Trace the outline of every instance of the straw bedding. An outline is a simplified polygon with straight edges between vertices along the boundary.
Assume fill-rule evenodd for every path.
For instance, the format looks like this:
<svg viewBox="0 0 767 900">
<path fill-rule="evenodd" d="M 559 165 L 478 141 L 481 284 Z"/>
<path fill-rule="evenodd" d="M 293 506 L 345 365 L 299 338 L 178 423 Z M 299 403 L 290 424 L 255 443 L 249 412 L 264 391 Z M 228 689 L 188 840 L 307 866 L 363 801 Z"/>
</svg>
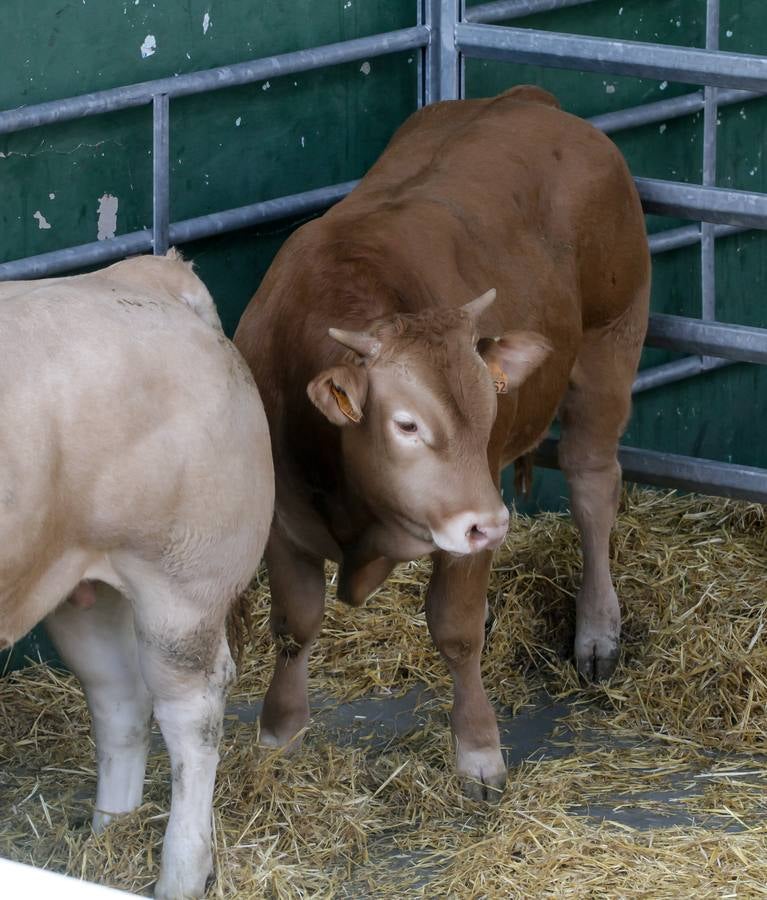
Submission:
<svg viewBox="0 0 767 900">
<path fill-rule="evenodd" d="M 303 750 L 292 758 L 255 752 L 255 725 L 229 716 L 218 777 L 214 826 L 217 875 L 211 897 L 680 897 L 767 897 L 767 523 L 761 506 L 635 490 L 625 496 L 613 540 L 613 572 L 625 619 L 622 663 L 608 686 L 583 687 L 568 658 L 580 564 L 577 538 L 568 517 L 549 514 L 530 519 L 514 515 L 506 545 L 498 554 L 489 593 L 491 613 L 484 662 L 484 681 L 498 710 L 516 712 L 539 702 L 542 694 L 568 703 L 569 712 L 548 747 L 561 750 L 514 764 L 502 802 L 489 808 L 464 799 L 451 772 L 448 678 L 430 643 L 421 607 L 429 563 L 403 565 L 363 610 L 351 610 L 329 599 L 324 633 L 312 659 L 311 691 L 338 701 L 428 686 L 430 700 L 419 725 L 381 745 L 372 737 L 349 744 L 320 716 L 307 733 Z M 155 876 L 169 798 L 168 763 L 160 744 L 152 751 L 144 806 L 95 837 L 87 825 L 95 783 L 94 756 L 83 698 L 72 677 L 39 665 L 0 680 L 0 855 L 148 894 Z M 271 665 L 266 584 L 254 583 L 250 597 L 255 637 L 231 699 L 241 707 L 262 697 Z M 629 826 L 623 813 L 646 812 L 651 828 Z"/>
</svg>

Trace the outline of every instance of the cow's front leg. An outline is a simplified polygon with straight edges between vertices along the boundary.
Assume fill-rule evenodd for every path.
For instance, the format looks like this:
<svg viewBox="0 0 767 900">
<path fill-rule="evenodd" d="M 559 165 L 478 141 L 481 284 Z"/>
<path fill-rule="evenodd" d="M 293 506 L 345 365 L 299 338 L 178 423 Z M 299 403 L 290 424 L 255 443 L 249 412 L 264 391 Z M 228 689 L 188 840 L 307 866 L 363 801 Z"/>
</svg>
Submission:
<svg viewBox="0 0 767 900">
<path fill-rule="evenodd" d="M 433 555 L 433 571 L 426 599 L 427 623 L 435 645 L 445 660 L 452 676 L 454 687 L 454 703 L 451 714 L 451 725 L 455 744 L 457 771 L 462 778 L 465 793 L 475 799 L 496 799 L 505 785 L 507 770 L 500 748 L 499 733 L 495 714 L 487 698 L 481 679 L 480 660 L 484 643 L 487 587 L 492 555 L 488 551 L 459 561 L 439 551 Z"/>
<path fill-rule="evenodd" d="M 310 715 L 308 693 L 308 660 L 311 648 L 320 630 L 324 611 L 325 580 L 324 560 L 308 556 L 273 527 L 265 553 L 271 589 L 271 628 L 276 647 L 275 669 L 264 700 L 260 720 L 260 743 L 268 747 L 291 746 L 291 750 L 297 749 L 301 741 L 297 736 L 308 724 Z"/>
</svg>

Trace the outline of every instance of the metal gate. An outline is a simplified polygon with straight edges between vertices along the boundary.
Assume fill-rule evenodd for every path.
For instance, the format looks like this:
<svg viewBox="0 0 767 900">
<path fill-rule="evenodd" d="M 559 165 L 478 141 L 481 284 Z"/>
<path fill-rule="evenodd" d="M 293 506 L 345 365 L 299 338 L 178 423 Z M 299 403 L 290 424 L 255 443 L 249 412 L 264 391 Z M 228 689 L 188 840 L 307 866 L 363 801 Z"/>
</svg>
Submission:
<svg viewBox="0 0 767 900">
<path fill-rule="evenodd" d="M 148 104 L 153 105 L 153 227 L 114 238 L 0 264 L 0 280 L 43 277 L 146 252 L 164 253 L 168 246 L 321 210 L 345 196 L 357 182 L 346 182 L 173 223 L 169 222 L 169 120 L 171 99 L 413 49 L 419 50 L 419 103 L 424 104 L 463 96 L 463 59 L 473 57 L 576 70 L 678 81 L 706 86 L 702 91 L 598 116 L 590 121 L 606 133 L 704 111 L 703 174 L 701 186 L 656 179 L 635 179 L 646 212 L 701 222 L 652 235 L 649 243 L 654 254 L 699 243 L 701 255 L 701 319 L 652 314 L 646 344 L 688 353 L 683 359 L 641 371 L 633 388 L 636 393 L 736 362 L 767 363 L 767 329 L 717 322 L 713 256 L 716 238 L 752 228 L 767 229 L 767 194 L 718 188 L 715 184 L 717 108 L 767 94 L 767 57 L 719 51 L 719 0 L 707 0 L 706 48 L 701 49 L 564 34 L 491 24 L 540 12 L 588 4 L 595 0 L 502 0 L 465 9 L 462 0 L 419 0 L 417 26 L 297 52 L 0 112 L 0 134 Z M 767 470 L 633 448 L 622 448 L 619 455 L 626 479 L 767 502 Z M 556 466 L 556 441 L 548 438 L 539 449 L 538 463 Z"/>
</svg>

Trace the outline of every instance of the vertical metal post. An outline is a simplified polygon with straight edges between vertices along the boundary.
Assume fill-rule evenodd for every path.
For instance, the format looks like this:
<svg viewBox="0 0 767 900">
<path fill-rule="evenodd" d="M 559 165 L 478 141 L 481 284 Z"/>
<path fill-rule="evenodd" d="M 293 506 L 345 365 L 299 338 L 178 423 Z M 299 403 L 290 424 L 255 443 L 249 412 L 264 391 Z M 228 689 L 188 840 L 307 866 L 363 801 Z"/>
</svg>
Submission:
<svg viewBox="0 0 767 900">
<path fill-rule="evenodd" d="M 701 225 L 701 317 L 705 320 L 716 319 L 715 237 L 715 225 L 704 222 Z M 703 151 L 702 182 L 704 186 L 716 186 L 716 177 L 718 100 L 718 91 L 716 87 L 706 86 L 704 90 Z M 720 17 L 719 0 L 706 0 L 706 50 L 717 50 L 719 46 L 719 33 Z M 706 357 L 704 364 L 708 362 Z"/>
<path fill-rule="evenodd" d="M 169 221 L 170 217 L 169 200 L 169 182 L 170 168 L 169 145 L 169 99 L 167 94 L 157 94 L 153 98 L 153 255 L 165 255 L 169 246 Z"/>
<path fill-rule="evenodd" d="M 455 25 L 459 21 L 463 4 L 462 0 L 419 0 L 419 17 L 431 32 L 429 45 L 424 50 L 421 56 L 420 74 L 421 92 L 419 106 L 446 99 L 459 99 L 462 94 L 461 58 L 455 44 Z"/>
</svg>

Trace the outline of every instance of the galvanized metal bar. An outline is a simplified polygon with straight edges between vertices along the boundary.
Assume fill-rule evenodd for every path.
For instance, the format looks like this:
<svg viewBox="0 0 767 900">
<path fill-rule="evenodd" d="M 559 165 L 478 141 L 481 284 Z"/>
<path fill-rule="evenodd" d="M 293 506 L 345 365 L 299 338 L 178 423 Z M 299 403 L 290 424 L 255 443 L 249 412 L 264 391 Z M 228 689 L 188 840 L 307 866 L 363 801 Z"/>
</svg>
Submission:
<svg viewBox="0 0 767 900">
<path fill-rule="evenodd" d="M 152 247 L 152 233 L 147 229 L 113 238 L 5 262 L 0 264 L 0 281 L 16 280 L 47 277 L 91 266 L 100 265 L 130 256 L 150 251 Z"/>
<path fill-rule="evenodd" d="M 170 236 L 173 244 L 181 244 L 207 237 L 292 217 L 304 215 L 326 209 L 348 194 L 359 182 L 355 180 L 271 200 L 264 201 L 249 205 L 182 221 L 171 225 Z"/>
<path fill-rule="evenodd" d="M 169 246 L 169 228 L 170 206 L 169 187 L 170 167 L 169 144 L 169 99 L 166 93 L 154 96 L 153 105 L 153 250 L 154 255 L 165 255 Z"/>
<path fill-rule="evenodd" d="M 419 22 L 422 21 L 429 33 L 429 42 L 420 50 L 420 91 L 419 106 L 427 105 L 440 100 L 441 60 L 442 56 L 441 35 L 441 0 L 419 0 Z"/>
<path fill-rule="evenodd" d="M 767 92 L 767 57 L 668 45 L 617 40 L 528 29 L 464 23 L 459 23 L 455 29 L 457 47 L 465 56 L 536 64 L 552 67 L 626 75 Z"/>
<path fill-rule="evenodd" d="M 497 2 L 491 2 L 475 6 L 466 10 L 464 21 L 476 23 L 490 23 L 521 18 L 538 13 L 553 11 L 569 7 L 585 5 L 595 2 L 595 0 L 497 0 Z"/>
<path fill-rule="evenodd" d="M 712 223 L 703 221 L 701 227 L 701 319 L 712 320 L 716 319 L 716 290 L 715 227 Z M 703 152 L 702 171 L 702 184 L 707 187 L 716 185 L 718 100 L 718 87 L 705 86 L 704 92 Z M 720 9 L 718 0 L 706 0 L 706 49 L 716 51 L 719 47 Z"/>
<path fill-rule="evenodd" d="M 460 19 L 461 5 L 460 0 L 438 0 L 438 8 L 435 12 L 438 18 L 436 26 L 439 45 L 439 70 L 437 95 L 435 99 L 443 100 L 448 99 L 459 99 L 461 95 L 462 80 L 460 55 L 456 47 L 455 38 L 455 29 Z"/>
<path fill-rule="evenodd" d="M 682 117 L 704 109 L 704 92 L 699 91 L 676 97 L 611 112 L 591 117 L 588 121 L 598 129 L 608 134 L 626 129 Z M 718 93 L 718 105 L 723 106 L 742 103 L 765 96 L 764 94 L 748 91 L 720 89 Z"/>
<path fill-rule="evenodd" d="M 705 360 L 699 356 L 691 356 L 664 364 L 647 368 L 638 373 L 632 387 L 632 393 L 637 394 L 698 375 L 708 371 L 725 367 L 734 364 L 735 360 L 706 358 Z"/>
<path fill-rule="evenodd" d="M 700 228 L 696 224 L 657 232 L 648 236 L 650 251 L 653 255 L 700 243 Z M 714 226 L 715 234 L 717 238 L 725 237 L 751 230 L 748 226 L 719 225 Z"/>
<path fill-rule="evenodd" d="M 170 244 L 179 244 L 215 235 L 323 210 L 345 196 L 359 182 L 352 181 L 186 220 L 171 224 L 169 230 Z M 0 281 L 45 277 L 93 265 L 101 264 L 152 250 L 152 233 L 147 229 L 107 240 L 95 242 L 0 264 Z"/>
<path fill-rule="evenodd" d="M 625 447 L 619 447 L 618 459 L 622 468 L 624 480 L 710 494 L 735 499 L 740 499 L 763 503 L 767 502 L 767 470 L 662 452 Z M 557 454 L 558 442 L 555 438 L 546 438 L 535 452 L 535 464 L 547 468 L 558 468 Z"/>
<path fill-rule="evenodd" d="M 217 90 L 359 60 L 424 47 L 429 41 L 429 30 L 424 24 L 413 27 L 222 67 L 112 89 L 0 112 L 0 133 L 7 133 L 57 122 L 70 120 L 151 103 L 156 94 L 166 94 L 171 98 Z"/>
<path fill-rule="evenodd" d="M 665 314 L 651 314 L 645 344 L 649 346 L 676 350 L 682 352 L 719 357 L 744 362 L 767 364 L 767 329 L 708 321 Z"/>
<path fill-rule="evenodd" d="M 637 188 L 646 212 L 675 217 L 756 228 L 767 228 L 767 194 L 696 185 L 655 179 L 635 178 Z"/>
</svg>

